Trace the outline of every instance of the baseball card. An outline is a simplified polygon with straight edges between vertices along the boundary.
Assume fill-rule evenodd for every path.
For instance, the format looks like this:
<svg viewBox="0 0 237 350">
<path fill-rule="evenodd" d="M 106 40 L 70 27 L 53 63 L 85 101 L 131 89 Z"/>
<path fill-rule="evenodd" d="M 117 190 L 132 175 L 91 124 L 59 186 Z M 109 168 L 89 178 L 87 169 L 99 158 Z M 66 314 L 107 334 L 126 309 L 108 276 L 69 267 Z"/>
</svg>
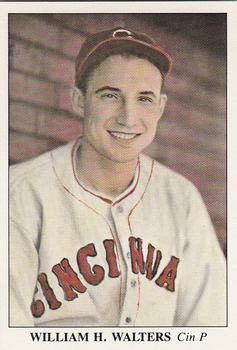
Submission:
<svg viewBox="0 0 237 350">
<path fill-rule="evenodd" d="M 237 51 L 236 44 L 237 4 L 225 2 L 154 2 L 142 2 L 1 2 L 1 98 L 3 109 L 1 136 L 2 151 L 1 196 L 3 203 L 1 213 L 2 240 L 1 293 L 1 349 L 90 349 L 128 349 L 133 346 L 151 349 L 215 348 L 234 347 L 234 331 L 236 324 L 236 304 L 234 299 L 236 284 L 235 192 L 236 154 L 235 133 L 237 129 L 235 88 Z"/>
</svg>

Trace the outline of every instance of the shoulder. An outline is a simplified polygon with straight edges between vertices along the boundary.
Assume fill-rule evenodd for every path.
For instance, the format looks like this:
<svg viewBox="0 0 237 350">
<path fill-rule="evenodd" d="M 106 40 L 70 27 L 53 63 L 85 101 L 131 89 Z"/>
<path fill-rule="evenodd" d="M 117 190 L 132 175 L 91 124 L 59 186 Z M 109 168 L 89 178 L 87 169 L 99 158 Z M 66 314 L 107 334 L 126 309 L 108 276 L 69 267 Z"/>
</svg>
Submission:
<svg viewBox="0 0 237 350">
<path fill-rule="evenodd" d="M 151 169 L 152 174 L 152 178 L 157 184 L 160 183 L 168 185 L 176 185 L 180 187 L 182 187 L 195 188 L 195 187 L 190 180 L 189 180 L 184 176 L 180 174 L 156 160 L 155 160 L 144 154 L 142 154 L 140 159 L 141 161 L 142 166 L 146 168 L 147 169 Z"/>
<path fill-rule="evenodd" d="M 45 169 L 46 169 L 50 162 L 50 151 L 46 153 L 45 153 L 30 160 L 24 161 L 21 163 L 14 165 L 10 166 L 10 185 L 11 187 L 19 184 L 22 180 L 27 178 L 34 177 L 35 174 L 41 172 Z"/>
<path fill-rule="evenodd" d="M 180 203 L 181 199 L 188 202 L 192 198 L 200 198 L 199 192 L 193 183 L 188 179 L 184 176 L 176 172 L 168 167 L 153 159 L 146 155 L 142 154 L 140 160 L 142 165 L 147 171 L 151 173 L 150 180 L 150 188 L 153 193 L 162 194 L 171 199 L 176 200 Z"/>
<path fill-rule="evenodd" d="M 70 154 L 72 148 L 74 143 L 71 142 L 65 145 L 49 151 L 30 160 L 14 165 L 10 166 L 9 173 L 9 183 L 11 192 L 20 186 L 25 183 L 30 183 L 45 182 L 49 181 L 50 176 L 52 176 L 53 172 L 53 157 L 60 161 L 60 159 L 63 163 L 63 156 L 66 153 Z"/>
</svg>

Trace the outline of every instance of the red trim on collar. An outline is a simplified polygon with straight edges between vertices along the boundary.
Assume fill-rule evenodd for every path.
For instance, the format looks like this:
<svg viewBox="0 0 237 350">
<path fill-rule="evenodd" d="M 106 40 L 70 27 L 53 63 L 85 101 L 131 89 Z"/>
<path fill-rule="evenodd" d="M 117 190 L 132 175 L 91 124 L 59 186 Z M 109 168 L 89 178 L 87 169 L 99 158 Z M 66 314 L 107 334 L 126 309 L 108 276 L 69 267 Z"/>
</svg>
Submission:
<svg viewBox="0 0 237 350">
<path fill-rule="evenodd" d="M 76 173 L 74 168 L 73 157 L 74 151 L 77 145 L 77 143 L 75 143 L 72 150 L 71 157 L 73 172 L 75 178 L 80 187 L 86 192 L 87 192 L 104 201 L 109 204 L 113 203 L 112 202 L 111 200 L 102 196 L 96 194 L 86 188 L 80 183 L 78 177 L 77 179 Z"/>
<path fill-rule="evenodd" d="M 154 163 L 156 161 L 152 160 L 152 162 L 151 171 L 145 188 L 144 191 L 141 196 L 139 200 L 138 201 L 130 211 L 128 217 L 128 222 L 131 235 L 132 234 L 130 221 L 130 217 L 135 209 L 142 200 L 144 196 L 151 179 L 152 173 L 153 173 Z"/>
<path fill-rule="evenodd" d="M 100 199 L 109 204 L 112 204 L 112 200 L 109 199 L 96 194 L 87 189 L 81 184 L 77 178 L 76 179 L 81 188 L 85 191 Z"/>
<path fill-rule="evenodd" d="M 131 194 L 133 193 L 137 186 L 138 182 L 140 178 L 140 160 L 138 160 L 138 175 L 137 180 L 133 188 L 126 194 L 124 196 L 113 203 L 112 206 L 114 206 L 120 202 Z"/>
</svg>

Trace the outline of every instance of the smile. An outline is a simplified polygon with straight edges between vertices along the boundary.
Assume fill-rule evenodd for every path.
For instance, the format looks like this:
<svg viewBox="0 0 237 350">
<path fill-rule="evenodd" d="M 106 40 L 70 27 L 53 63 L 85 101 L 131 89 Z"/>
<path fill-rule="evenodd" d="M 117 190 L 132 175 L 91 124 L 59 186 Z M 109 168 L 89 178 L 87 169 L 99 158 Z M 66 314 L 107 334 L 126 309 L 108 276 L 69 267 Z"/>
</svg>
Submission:
<svg viewBox="0 0 237 350">
<path fill-rule="evenodd" d="M 108 131 L 109 134 L 116 139 L 123 140 L 131 140 L 140 135 L 141 134 L 133 133 L 128 133 L 113 131 Z"/>
</svg>

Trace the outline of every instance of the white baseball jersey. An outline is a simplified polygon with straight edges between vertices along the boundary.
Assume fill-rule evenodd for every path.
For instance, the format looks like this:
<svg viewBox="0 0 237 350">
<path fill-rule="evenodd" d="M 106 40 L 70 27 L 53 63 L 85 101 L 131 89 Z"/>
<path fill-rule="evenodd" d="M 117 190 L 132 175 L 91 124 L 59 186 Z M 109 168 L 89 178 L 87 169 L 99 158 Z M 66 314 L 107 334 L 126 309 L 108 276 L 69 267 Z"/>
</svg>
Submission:
<svg viewBox="0 0 237 350">
<path fill-rule="evenodd" d="M 80 144 L 80 139 L 42 155 L 32 160 L 12 167 L 10 187 L 10 260 L 11 280 L 10 313 L 12 326 L 168 326 L 176 325 L 203 326 L 225 325 L 225 260 L 219 245 L 206 209 L 198 192 L 189 181 L 164 166 L 144 155 L 140 156 L 133 181 L 128 188 L 115 199 L 111 199 L 100 193 L 93 192 L 77 180 L 75 168 L 75 153 Z"/>
</svg>

